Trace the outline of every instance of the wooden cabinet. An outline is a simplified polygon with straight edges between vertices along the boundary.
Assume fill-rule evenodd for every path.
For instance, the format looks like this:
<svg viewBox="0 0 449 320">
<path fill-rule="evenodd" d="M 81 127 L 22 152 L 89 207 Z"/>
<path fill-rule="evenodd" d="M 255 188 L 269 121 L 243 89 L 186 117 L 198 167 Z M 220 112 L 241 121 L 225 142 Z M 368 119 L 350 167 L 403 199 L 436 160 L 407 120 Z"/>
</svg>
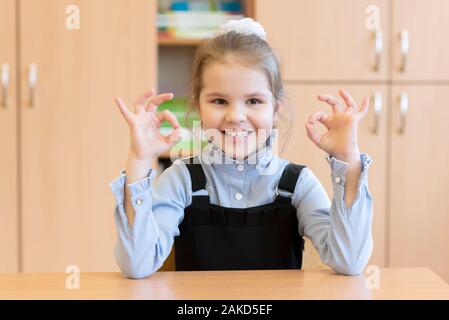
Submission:
<svg viewBox="0 0 449 320">
<path fill-rule="evenodd" d="M 108 187 L 109 183 L 124 167 L 129 146 L 127 127 L 114 102 L 114 97 L 122 96 L 130 105 L 141 92 L 156 85 L 156 3 L 148 0 L 97 0 L 93 1 L 67 0 L 2 0 L 0 14 L 2 42 L 0 63 L 8 56 L 13 73 L 12 84 L 17 81 L 13 57 L 18 56 L 21 64 L 16 67 L 20 91 L 15 109 L 16 96 L 11 88 L 8 109 L 0 108 L 1 120 L 1 137 L 2 157 L 3 171 L 0 188 L 2 222 L 0 247 L 2 259 L 6 254 L 7 270 L 31 272 L 64 272 L 67 265 L 78 265 L 81 271 L 118 271 L 113 255 L 116 236 L 113 211 L 114 199 Z M 79 7 L 80 29 L 67 29 L 66 20 L 68 16 L 66 9 L 70 4 Z M 19 26 L 15 26 L 15 7 L 18 11 Z M 17 250 L 17 236 L 20 236 L 20 251 Z M 22 259 L 17 267 L 17 253 Z M 16 179 L 17 175 L 20 180 L 18 190 Z M 4 47 L 14 52 L 4 52 Z M 20 216 L 20 224 L 15 223 Z M 17 209 L 17 196 L 20 201 Z M 10 31 L 19 30 L 19 34 Z"/>
<path fill-rule="evenodd" d="M 385 225 L 387 221 L 386 210 L 386 163 L 387 121 L 388 90 L 386 85 L 357 85 L 353 84 L 344 86 L 352 95 L 358 104 L 364 96 L 371 96 L 371 105 L 369 113 L 362 121 L 359 128 L 359 143 L 361 151 L 369 154 L 373 161 L 369 171 L 369 188 L 374 200 L 373 229 L 374 249 L 370 263 L 381 266 L 385 266 L 386 242 Z M 314 112 L 320 110 L 331 113 L 330 106 L 317 100 L 317 94 L 324 93 L 336 95 L 341 85 L 311 85 L 286 85 L 287 102 L 294 111 L 294 118 L 292 134 L 289 142 L 284 151 L 283 157 L 293 162 L 306 165 L 314 172 L 326 189 L 331 198 L 333 193 L 330 175 L 330 168 L 328 163 L 325 159 L 327 155 L 313 144 L 306 134 L 305 125 L 309 116 Z"/>
<path fill-rule="evenodd" d="M 445 245 L 449 240 L 446 229 L 449 224 L 449 202 L 445 193 L 449 188 L 449 172 L 446 165 L 449 149 L 445 139 L 448 115 L 449 81 L 449 33 L 449 2 L 444 0 L 394 0 L 388 1 L 328 0 L 285 0 L 281 5 L 274 1 L 256 1 L 256 18 L 266 27 L 269 40 L 280 55 L 288 92 L 296 110 L 292 140 L 285 154 L 290 160 L 307 164 L 311 167 L 330 193 L 329 168 L 324 160 L 325 154 L 319 151 L 307 138 L 304 127 L 307 116 L 320 107 L 326 109 L 315 98 L 317 93 L 332 93 L 336 95 L 339 88 L 343 87 L 356 97 L 359 103 L 363 95 L 372 95 L 371 112 L 362 123 L 359 133 L 361 150 L 368 152 L 373 159 L 368 185 L 374 197 L 374 217 L 373 228 L 375 245 L 371 263 L 382 266 L 400 266 L 405 267 L 428 266 L 449 282 L 449 255 Z M 383 34 L 383 47 L 378 72 L 371 68 L 373 59 L 375 32 L 366 28 L 367 8 L 373 4 L 379 8 L 380 26 Z M 374 92 L 382 101 L 377 134 L 372 131 L 375 120 Z M 405 129 L 399 132 L 401 124 Z"/>
<path fill-rule="evenodd" d="M 393 78 L 396 80 L 407 80 L 432 81 L 449 80 L 449 1 L 445 0 L 392 0 L 393 12 L 393 26 L 392 31 L 393 61 L 392 66 Z"/>
<path fill-rule="evenodd" d="M 15 34 L 16 22 L 16 0 L 2 0 L 0 4 L 0 115 L 0 164 L 2 171 L 0 178 L 0 253 L 1 259 L 0 268 L 0 272 L 13 272 L 17 271 L 19 260 L 19 243 L 18 224 L 19 220 L 18 211 L 18 169 L 17 165 L 18 157 L 17 132 L 16 78 L 16 38 Z"/>
<path fill-rule="evenodd" d="M 281 3 L 273 0 L 256 1 L 256 16 L 265 28 L 270 42 L 278 49 L 283 65 L 284 78 L 289 81 L 308 80 L 384 80 L 388 79 L 430 81 L 449 80 L 449 21 L 448 17 L 449 2 L 445 0 L 338 0 L 286 0 Z M 378 29 L 373 28 L 376 15 L 378 19 Z"/>
<path fill-rule="evenodd" d="M 304 80 L 360 80 L 387 79 L 388 75 L 389 58 L 388 51 L 389 44 L 387 34 L 389 27 L 388 14 L 388 0 L 287 0 L 282 2 L 271 0 L 256 1 L 256 18 L 266 29 L 269 41 L 277 49 L 282 61 L 284 78 L 289 81 Z M 368 11 L 366 9 L 371 6 L 376 6 L 379 11 L 379 33 L 370 28 Z"/>
<path fill-rule="evenodd" d="M 429 266 L 447 281 L 449 281 L 449 252 L 447 246 L 449 238 L 447 229 L 449 225 L 449 199 L 447 193 L 449 189 L 449 172 L 448 168 L 449 148 L 447 131 L 449 115 L 449 85 L 394 85 L 392 91 L 390 140 L 391 146 L 389 155 L 390 171 L 389 179 L 390 193 L 390 231 L 389 264 L 394 267 Z"/>
</svg>

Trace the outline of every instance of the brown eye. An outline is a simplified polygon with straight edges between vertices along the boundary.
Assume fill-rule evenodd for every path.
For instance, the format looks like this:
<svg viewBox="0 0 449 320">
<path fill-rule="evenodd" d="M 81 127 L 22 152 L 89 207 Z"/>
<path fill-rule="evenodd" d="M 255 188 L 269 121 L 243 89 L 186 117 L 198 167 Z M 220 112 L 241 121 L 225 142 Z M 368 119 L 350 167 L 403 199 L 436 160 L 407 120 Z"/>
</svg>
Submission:
<svg viewBox="0 0 449 320">
<path fill-rule="evenodd" d="M 212 101 L 213 104 L 217 104 L 222 105 L 226 104 L 226 101 L 223 99 L 216 99 Z"/>
<path fill-rule="evenodd" d="M 251 104 L 258 104 L 262 103 L 262 101 L 258 99 L 254 98 L 252 98 L 247 101 Z"/>
</svg>

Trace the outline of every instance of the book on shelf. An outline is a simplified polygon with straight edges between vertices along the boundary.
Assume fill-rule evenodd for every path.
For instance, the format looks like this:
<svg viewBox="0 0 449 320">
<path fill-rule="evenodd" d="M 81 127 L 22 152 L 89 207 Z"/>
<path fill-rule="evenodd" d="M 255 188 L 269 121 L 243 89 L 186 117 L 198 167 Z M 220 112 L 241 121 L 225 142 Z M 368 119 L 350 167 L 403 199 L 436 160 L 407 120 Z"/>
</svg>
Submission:
<svg viewBox="0 0 449 320">
<path fill-rule="evenodd" d="M 170 11 L 163 13 L 159 13 L 157 17 L 157 26 L 160 33 L 173 38 L 179 38 L 200 39 L 211 36 L 218 28 L 222 24 L 230 20 L 240 19 L 244 17 L 242 14 L 230 13 L 223 11 Z"/>
</svg>

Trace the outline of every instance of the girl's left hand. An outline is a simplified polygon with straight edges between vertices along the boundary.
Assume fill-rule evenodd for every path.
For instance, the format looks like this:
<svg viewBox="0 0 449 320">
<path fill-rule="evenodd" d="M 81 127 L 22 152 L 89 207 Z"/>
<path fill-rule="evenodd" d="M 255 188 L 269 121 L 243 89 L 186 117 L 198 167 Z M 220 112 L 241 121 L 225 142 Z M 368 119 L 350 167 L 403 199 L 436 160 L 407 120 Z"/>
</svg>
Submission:
<svg viewBox="0 0 449 320">
<path fill-rule="evenodd" d="M 360 107 L 358 107 L 351 96 L 343 90 L 339 90 L 339 94 L 344 100 L 346 107 L 343 107 L 338 99 L 330 95 L 318 95 L 318 100 L 325 102 L 332 107 L 332 114 L 328 114 L 322 111 L 318 111 L 311 115 L 306 125 L 307 136 L 321 149 L 331 155 L 342 161 L 349 163 L 356 161 L 360 161 L 360 154 L 357 142 L 357 129 L 360 120 L 364 118 L 368 111 L 369 105 L 369 96 L 363 99 Z M 321 123 L 328 129 L 324 134 L 319 133 L 317 129 L 313 126 L 317 121 Z"/>
</svg>

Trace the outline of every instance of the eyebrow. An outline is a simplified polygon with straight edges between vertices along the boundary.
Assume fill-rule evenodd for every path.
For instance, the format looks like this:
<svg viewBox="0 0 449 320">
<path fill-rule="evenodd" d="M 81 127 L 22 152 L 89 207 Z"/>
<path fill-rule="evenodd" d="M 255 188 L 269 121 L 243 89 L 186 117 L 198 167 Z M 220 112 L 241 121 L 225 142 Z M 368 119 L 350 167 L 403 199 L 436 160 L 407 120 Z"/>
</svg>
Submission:
<svg viewBox="0 0 449 320">
<path fill-rule="evenodd" d="M 213 92 L 206 94 L 206 97 L 218 96 L 227 97 L 227 96 L 228 95 L 217 92 Z M 267 97 L 267 95 L 263 93 L 259 92 L 255 92 L 247 95 L 244 97 L 252 97 L 256 96 Z"/>
</svg>

